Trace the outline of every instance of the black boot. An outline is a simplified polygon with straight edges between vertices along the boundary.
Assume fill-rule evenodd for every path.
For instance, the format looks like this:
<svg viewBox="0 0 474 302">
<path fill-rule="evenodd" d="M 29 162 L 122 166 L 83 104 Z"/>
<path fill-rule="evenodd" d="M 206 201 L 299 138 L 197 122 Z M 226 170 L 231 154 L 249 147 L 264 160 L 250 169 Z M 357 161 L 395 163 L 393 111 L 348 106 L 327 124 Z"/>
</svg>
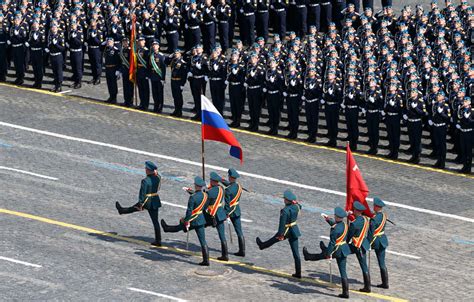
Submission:
<svg viewBox="0 0 474 302">
<path fill-rule="evenodd" d="M 305 262 L 306 261 L 314 261 L 316 260 L 315 256 L 317 255 L 315 254 L 313 254 L 309 253 L 306 247 L 303 247 L 303 253 Z"/>
<path fill-rule="evenodd" d="M 338 297 L 343 298 L 349 299 L 349 288 L 348 279 L 346 278 L 342 278 L 341 281 L 342 290 L 342 294 L 338 295 Z"/>
<path fill-rule="evenodd" d="M 259 237 L 258 238 L 257 236 L 256 241 L 260 249 L 261 250 L 265 249 L 271 246 L 277 242 L 280 241 L 275 237 L 273 237 L 268 240 L 264 242 L 261 241 Z"/>
<path fill-rule="evenodd" d="M 364 285 L 364 287 L 358 291 L 369 293 L 371 292 L 371 286 L 370 275 L 367 271 L 367 273 L 363 273 Z"/>
<path fill-rule="evenodd" d="M 138 211 L 138 209 L 134 207 L 123 208 L 118 201 L 115 205 L 117 209 L 119 214 L 121 215 L 123 214 L 127 214 L 132 213 Z"/>
<path fill-rule="evenodd" d="M 161 225 L 163 229 L 163 231 L 167 233 L 170 232 L 178 232 L 182 230 L 182 225 L 180 224 L 173 226 L 167 225 L 163 218 L 162 220 L 161 218 Z"/>
<path fill-rule="evenodd" d="M 207 245 L 203 247 L 202 248 L 202 253 L 203 261 L 198 265 L 205 266 L 209 266 L 209 256 L 208 249 Z"/>
<path fill-rule="evenodd" d="M 236 253 L 234 253 L 235 256 L 244 257 L 245 257 L 245 240 L 243 236 L 239 237 L 238 236 L 239 251 Z"/>
<path fill-rule="evenodd" d="M 228 255 L 228 250 L 227 243 L 228 242 L 225 241 L 221 242 L 221 257 L 216 258 L 221 261 L 227 261 L 229 260 Z"/>
<path fill-rule="evenodd" d="M 158 247 L 162 246 L 161 241 L 161 231 L 159 227 L 157 228 L 155 228 L 155 241 L 152 243 L 151 244 L 155 246 L 159 246 Z"/>
<path fill-rule="evenodd" d="M 381 274 L 382 284 L 377 285 L 378 288 L 389 289 L 388 277 L 388 273 L 387 269 L 382 269 L 380 270 Z"/>
<path fill-rule="evenodd" d="M 292 274 L 292 277 L 296 278 L 301 279 L 301 261 L 298 257 L 298 259 L 295 259 L 295 272 L 296 273 Z"/>
</svg>

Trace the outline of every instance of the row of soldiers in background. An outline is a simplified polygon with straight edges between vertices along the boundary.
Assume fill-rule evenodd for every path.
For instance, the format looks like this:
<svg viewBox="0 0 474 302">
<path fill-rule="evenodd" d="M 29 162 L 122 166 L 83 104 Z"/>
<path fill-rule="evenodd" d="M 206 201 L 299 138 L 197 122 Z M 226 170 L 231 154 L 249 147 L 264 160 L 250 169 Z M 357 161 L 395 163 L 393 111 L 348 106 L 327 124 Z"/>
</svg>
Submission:
<svg viewBox="0 0 474 302">
<path fill-rule="evenodd" d="M 196 119 L 200 119 L 200 95 L 204 93 L 209 82 L 212 100 L 218 110 L 223 114 L 227 88 L 233 121 L 231 126 L 239 127 L 244 106 L 247 100 L 251 120 L 249 130 L 258 131 L 262 106 L 268 107 L 270 134 L 277 135 L 282 109 L 286 106 L 289 122 L 289 138 L 296 138 L 299 126 L 299 113 L 304 102 L 310 142 L 315 142 L 318 130 L 319 109 L 324 108 L 330 146 L 336 146 L 340 110 L 344 111 L 349 141 L 353 150 L 357 149 L 360 111 L 366 119 L 369 137 L 370 154 L 376 154 L 379 143 L 379 127 L 381 120 L 385 118 L 390 150 L 389 158 L 396 159 L 400 149 L 400 123 L 407 124 L 410 141 L 411 162 L 418 163 L 421 150 L 421 137 L 423 127 L 430 131 L 433 154 L 437 158 L 436 167 L 441 168 L 445 166 L 447 132 L 454 145 L 457 162 L 463 163 L 463 172 L 470 173 L 472 160 L 473 122 L 470 98 L 473 92 L 474 73 L 469 48 L 472 43 L 474 20 L 471 7 L 464 1 L 457 8 L 450 1 L 442 11 L 434 2 L 428 15 L 419 6 L 413 14 L 410 7 L 405 7 L 399 19 L 394 17 L 391 8 L 386 8 L 376 19 L 368 9 L 361 16 L 346 19 L 340 32 L 334 23 L 329 23 L 327 35 L 319 32 L 316 26 L 310 26 L 306 38 L 301 38 L 294 32 L 290 32 L 284 41 L 275 33 L 271 46 L 267 48 L 264 37 L 257 38 L 257 42 L 245 50 L 242 42 L 237 41 L 229 59 L 218 42 L 207 56 L 202 45 L 198 44 L 184 54 L 178 50 L 168 57 L 160 53 L 159 41 L 144 34 L 137 41 L 138 69 L 136 78 L 141 109 L 148 110 L 151 89 L 156 113 L 162 110 L 166 65 L 171 66 L 171 89 L 175 105 L 173 115 L 181 116 L 183 104 L 182 91 L 188 80 L 195 103 Z M 16 84 L 22 84 L 25 64 L 30 56 L 35 76 L 35 87 L 41 87 L 45 55 L 49 55 L 55 83 L 54 91 L 60 91 L 65 54 L 69 50 L 75 88 L 80 87 L 85 52 L 81 42 L 85 39 L 93 76 L 92 84 L 99 84 L 104 56 L 107 82 L 110 95 L 109 102 L 116 102 L 118 78 L 122 73 L 125 105 L 131 106 L 134 93 L 128 74 L 129 39 L 117 34 L 118 17 L 112 13 L 105 31 L 98 28 L 98 22 L 92 19 L 85 38 L 82 31 L 74 31 L 80 22 L 71 15 L 69 39 L 63 34 L 61 22 L 52 19 L 49 35 L 42 32 L 46 45 L 31 41 L 41 35 L 36 29 L 40 24 L 37 17 L 32 20 L 32 30 L 28 35 L 21 10 L 6 18 L 1 24 L 13 24 L 8 31 L 0 31 L 0 51 L 7 54 L 11 51 L 17 75 Z M 3 79 L 6 72 L 6 60 L 8 56 L 1 56 L 3 69 Z M 354 6 L 348 5 L 347 13 L 354 12 Z"/>
<path fill-rule="evenodd" d="M 353 211 L 346 212 L 340 207 L 335 208 L 334 219 L 322 214 L 331 227 L 329 244 L 327 246 L 321 241 L 319 245 L 322 253 L 315 254 L 309 253 L 305 246 L 303 249 L 304 261 L 315 261 L 336 258 L 341 277 L 342 291 L 341 298 L 349 298 L 349 286 L 346 268 L 347 257 L 351 254 L 355 254 L 363 274 L 364 286 L 360 291 L 365 292 L 371 292 L 371 281 L 369 269 L 367 262 L 367 254 L 371 249 L 375 251 L 380 269 L 382 283 L 376 287 L 389 289 L 388 273 L 385 261 L 385 251 L 388 245 L 387 237 L 385 231 L 387 216 L 382 210 L 385 205 L 383 201 L 376 197 L 374 201 L 374 210 L 373 217 L 369 218 L 363 215 L 366 210 L 365 206 L 358 201 L 354 202 Z M 183 187 L 190 195 L 185 216 L 180 219 L 178 225 L 169 225 L 161 218 L 161 225 L 164 231 L 170 233 L 195 231 L 200 243 L 203 259 L 200 265 L 209 267 L 209 251 L 205 236 L 205 228 L 210 227 L 216 228 L 221 242 L 221 256 L 216 259 L 224 262 L 229 260 L 225 229 L 225 222 L 228 218 L 232 223 L 237 234 L 239 249 L 234 255 L 245 258 L 245 242 L 241 224 L 241 210 L 239 204 L 241 200 L 242 192 L 247 190 L 237 181 L 241 175 L 232 167 L 228 172 L 228 180 L 223 179 L 215 172 L 210 172 L 210 186 L 206 188 L 206 182 L 200 177 L 194 177 L 194 189 Z M 298 217 L 302 207 L 299 203 L 295 194 L 290 190 L 286 190 L 283 195 L 285 206 L 280 212 L 279 224 L 277 233 L 269 239 L 263 242 L 258 236 L 256 242 L 260 250 L 268 248 L 278 242 L 288 239 L 292 252 L 295 264 L 295 272 L 292 276 L 296 278 L 302 278 L 298 239 L 301 235 L 297 222 Z M 147 161 L 145 165 L 146 178 L 142 179 L 138 200 L 134 206 L 124 208 L 116 201 L 116 207 L 120 215 L 132 213 L 146 209 L 149 213 L 154 226 L 155 234 L 155 240 L 152 244 L 156 246 L 161 246 L 161 230 L 158 221 L 158 215 L 161 204 L 159 193 L 161 186 L 161 178 L 154 163 Z M 347 223 L 343 219 L 350 214 Z"/>
</svg>

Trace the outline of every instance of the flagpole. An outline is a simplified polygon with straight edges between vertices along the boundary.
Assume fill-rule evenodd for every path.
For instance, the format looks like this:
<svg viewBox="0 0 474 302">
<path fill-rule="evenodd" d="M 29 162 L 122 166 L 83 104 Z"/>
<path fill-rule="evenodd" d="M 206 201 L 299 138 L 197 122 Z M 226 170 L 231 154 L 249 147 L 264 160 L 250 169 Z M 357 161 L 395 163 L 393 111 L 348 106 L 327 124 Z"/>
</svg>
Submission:
<svg viewBox="0 0 474 302">
<path fill-rule="evenodd" d="M 204 144 L 204 140 L 203 138 L 201 139 L 202 143 L 201 153 L 202 157 L 202 177 L 204 181 L 205 179 L 205 153 Z"/>
</svg>

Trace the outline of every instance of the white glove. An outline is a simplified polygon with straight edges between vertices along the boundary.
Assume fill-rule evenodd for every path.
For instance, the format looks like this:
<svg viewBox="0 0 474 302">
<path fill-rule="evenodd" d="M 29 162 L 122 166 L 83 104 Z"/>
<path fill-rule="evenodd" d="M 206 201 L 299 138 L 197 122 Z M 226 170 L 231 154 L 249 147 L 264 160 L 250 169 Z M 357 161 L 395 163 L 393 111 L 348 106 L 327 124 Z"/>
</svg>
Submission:
<svg viewBox="0 0 474 302">
<path fill-rule="evenodd" d="M 240 11 L 240 13 L 244 13 L 244 10 L 242 8 L 238 11 Z"/>
<path fill-rule="evenodd" d="M 165 80 L 161 80 L 161 83 L 164 87 L 164 84 L 167 82 Z"/>
<path fill-rule="evenodd" d="M 185 29 L 188 29 L 188 25 L 186 23 L 185 25 Z"/>
<path fill-rule="evenodd" d="M 272 5 L 269 6 L 271 7 L 269 8 L 274 9 L 274 6 Z"/>
<path fill-rule="evenodd" d="M 237 74 L 237 69 L 233 68 L 232 69 L 232 74 L 235 74 L 233 75 Z"/>
<path fill-rule="evenodd" d="M 11 41 L 9 40 L 7 40 L 7 45 L 11 45 Z"/>
<path fill-rule="evenodd" d="M 92 34 L 91 32 L 91 37 L 95 38 L 97 35 L 96 31 L 95 33 L 94 31 Z"/>
<path fill-rule="evenodd" d="M 145 23 L 146 28 L 147 27 L 148 27 L 150 23 L 147 21 Z"/>
<path fill-rule="evenodd" d="M 384 116 L 387 114 L 383 111 L 381 111 L 381 115 Z"/>
<path fill-rule="evenodd" d="M 196 13 L 193 12 L 191 15 L 192 18 L 196 18 Z"/>
<path fill-rule="evenodd" d="M 285 92 L 283 92 L 283 96 L 286 97 L 287 95 L 287 93 Z"/>
<path fill-rule="evenodd" d="M 248 84 L 246 83 L 244 83 L 244 87 L 248 88 L 246 87 L 248 87 Z"/>
<path fill-rule="evenodd" d="M 264 88 L 262 90 L 264 93 L 268 91 L 266 90 L 268 89 Z"/>
<path fill-rule="evenodd" d="M 117 30 L 114 26 L 114 28 L 112 28 L 112 32 L 115 33 L 117 32 Z"/>
<path fill-rule="evenodd" d="M 417 106 L 416 102 L 412 102 L 411 105 L 412 108 L 416 108 Z"/>
<path fill-rule="evenodd" d="M 464 115 L 465 118 L 470 118 L 468 117 L 472 114 L 469 112 L 465 112 Z"/>
<path fill-rule="evenodd" d="M 309 84 L 309 89 L 312 89 L 310 90 L 314 89 L 315 85 L 316 84 L 313 83 Z"/>
<path fill-rule="evenodd" d="M 429 75 L 427 73 L 425 76 L 425 79 L 429 79 Z"/>
<path fill-rule="evenodd" d="M 180 86 L 180 90 L 183 91 L 184 87 L 185 86 Z"/>
<path fill-rule="evenodd" d="M 217 64 L 213 64 L 213 68 L 215 72 L 216 71 L 218 70 L 218 65 Z"/>
<path fill-rule="evenodd" d="M 353 99 L 354 95 L 351 93 L 349 93 L 348 96 L 350 99 Z"/>
<path fill-rule="evenodd" d="M 290 82 L 291 85 L 294 86 L 296 85 L 296 82 L 293 78 Z"/>
<path fill-rule="evenodd" d="M 321 213 L 321 217 L 324 217 L 322 218 L 327 219 L 328 217 L 329 216 L 323 213 Z"/>
<path fill-rule="evenodd" d="M 405 113 L 403 116 L 404 121 L 405 120 L 409 119 L 408 118 L 408 117 Z"/>
<path fill-rule="evenodd" d="M 38 39 L 38 34 L 36 31 L 33 35 L 33 39 L 36 40 Z"/>
<path fill-rule="evenodd" d="M 349 211 L 351 210 L 347 211 L 347 215 L 352 215 L 353 213 L 353 211 Z"/>
<path fill-rule="evenodd" d="M 200 70 L 202 67 L 201 63 L 199 62 L 197 63 L 196 64 L 196 68 Z"/>
<path fill-rule="evenodd" d="M 392 108 L 395 104 L 396 103 L 392 100 L 389 101 L 390 106 L 392 106 Z"/>
<path fill-rule="evenodd" d="M 364 114 L 365 116 L 366 112 L 366 109 L 362 108 L 361 110 L 363 115 Z"/>
<path fill-rule="evenodd" d="M 69 43 L 66 42 L 65 44 L 68 49 L 69 47 Z"/>
<path fill-rule="evenodd" d="M 323 99 L 321 99 L 320 102 L 321 104 L 325 104 L 325 100 Z"/>
<path fill-rule="evenodd" d="M 208 7 L 207 6 L 205 10 L 207 14 L 208 13 L 210 12 L 210 11 Z"/>
<path fill-rule="evenodd" d="M 275 77 L 273 76 L 270 77 L 270 81 L 272 84 L 275 80 Z"/>
<path fill-rule="evenodd" d="M 340 105 L 342 109 L 346 109 L 344 108 L 346 107 L 344 103 L 341 103 Z"/>
<path fill-rule="evenodd" d="M 121 74 L 121 72 L 117 70 L 115 73 L 115 74 L 118 78 Z"/>
<path fill-rule="evenodd" d="M 78 33 L 74 32 L 70 35 L 74 38 L 78 35 L 76 34 Z"/>
<path fill-rule="evenodd" d="M 375 99 L 371 96 L 370 98 L 369 96 L 369 101 L 372 103 L 376 102 L 375 101 Z"/>
<path fill-rule="evenodd" d="M 29 47 L 30 46 L 28 42 L 26 42 L 24 43 L 25 47 Z"/>
<path fill-rule="evenodd" d="M 254 77 L 256 73 L 254 70 L 251 70 L 250 73 L 251 77 Z"/>
<path fill-rule="evenodd" d="M 431 127 L 433 125 L 433 121 L 432 120 L 428 120 L 428 123 Z"/>
<path fill-rule="evenodd" d="M 187 77 L 191 77 L 194 75 L 190 72 L 188 72 Z"/>
<path fill-rule="evenodd" d="M 46 48 L 43 50 L 47 53 L 49 53 L 51 51 L 47 48 Z"/>
<path fill-rule="evenodd" d="M 173 18 L 169 18 L 168 21 L 170 24 L 173 23 Z"/>
<path fill-rule="evenodd" d="M 456 128 L 459 129 L 461 129 L 461 125 L 460 124 L 456 124 Z"/>
<path fill-rule="evenodd" d="M 438 113 L 442 113 L 443 112 L 443 108 L 442 107 L 438 107 L 437 110 Z"/>
<path fill-rule="evenodd" d="M 228 86 L 229 82 L 227 80 L 224 82 L 226 86 L 227 84 Z"/>
<path fill-rule="evenodd" d="M 87 48 L 88 44 L 87 41 L 86 43 L 85 41 L 84 46 L 86 46 Z"/>
<path fill-rule="evenodd" d="M 14 31 L 14 35 L 18 35 L 19 33 L 19 32 L 16 28 Z"/>
<path fill-rule="evenodd" d="M 306 100 L 305 96 L 302 96 L 301 98 L 303 101 Z"/>
<path fill-rule="evenodd" d="M 328 89 L 329 96 L 330 95 L 334 94 L 333 93 L 333 89 L 332 88 Z"/>
<path fill-rule="evenodd" d="M 209 80 L 208 76 L 205 76 L 204 78 L 207 83 Z"/>
<path fill-rule="evenodd" d="M 57 44 L 57 42 L 58 42 L 56 38 L 55 37 L 52 41 L 53 44 Z"/>
</svg>

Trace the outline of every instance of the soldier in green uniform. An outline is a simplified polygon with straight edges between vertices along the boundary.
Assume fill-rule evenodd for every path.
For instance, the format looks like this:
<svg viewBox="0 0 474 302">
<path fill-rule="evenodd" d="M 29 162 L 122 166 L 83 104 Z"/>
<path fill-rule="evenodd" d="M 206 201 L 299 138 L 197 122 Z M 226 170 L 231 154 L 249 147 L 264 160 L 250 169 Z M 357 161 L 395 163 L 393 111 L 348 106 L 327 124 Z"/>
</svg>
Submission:
<svg viewBox="0 0 474 302">
<path fill-rule="evenodd" d="M 241 225 L 241 212 L 239 203 L 243 188 L 237 181 L 240 176 L 238 172 L 234 168 L 228 169 L 228 182 L 223 180 L 223 184 L 226 186 L 225 193 L 225 208 L 227 215 L 231 220 L 238 238 L 239 249 L 237 253 L 234 253 L 235 256 L 245 257 L 245 241 Z"/>
<path fill-rule="evenodd" d="M 164 232 L 178 232 L 180 231 L 187 232 L 194 229 L 196 233 L 200 243 L 202 251 L 203 261 L 198 265 L 209 266 L 209 256 L 207 243 L 205 237 L 205 225 L 206 221 L 203 214 L 209 195 L 201 190 L 207 185 L 201 177 L 195 177 L 194 180 L 195 191 L 188 190 L 189 193 L 192 193 L 189 199 L 185 217 L 181 219 L 179 224 L 174 226 L 169 226 L 162 218 L 161 222 Z"/>
<path fill-rule="evenodd" d="M 257 236 L 256 241 L 260 249 L 261 250 L 265 249 L 282 240 L 288 239 L 291 248 L 295 263 L 295 273 L 291 275 L 296 278 L 301 278 L 301 261 L 298 248 L 298 238 L 301 234 L 296 223 L 301 208 L 301 204 L 298 204 L 296 195 L 290 190 L 286 190 L 283 197 L 286 206 L 281 210 L 280 215 L 279 227 L 277 233 L 267 241 L 263 242 Z"/>
<path fill-rule="evenodd" d="M 228 261 L 228 249 L 225 234 L 225 227 L 224 222 L 226 221 L 227 217 L 224 207 L 225 203 L 225 191 L 223 187 L 219 185 L 219 182 L 222 182 L 222 178 L 215 172 L 210 172 L 210 188 L 208 191 L 208 200 L 204 214 L 206 221 L 206 227 L 211 226 L 217 229 L 219 238 L 221 242 L 221 247 L 222 255 L 216 259 L 223 261 Z"/>
<path fill-rule="evenodd" d="M 375 216 L 371 218 L 370 223 L 370 228 L 368 237 L 371 244 L 371 248 L 375 251 L 380 269 L 381 274 L 382 284 L 377 285 L 377 287 L 387 289 L 389 288 L 388 279 L 388 274 L 387 269 L 385 263 L 385 251 L 388 245 L 388 241 L 387 237 L 384 233 L 385 227 L 387 220 L 387 216 L 382 210 L 385 205 L 385 203 L 380 199 L 376 197 L 374 199 L 374 208 Z"/>
<path fill-rule="evenodd" d="M 334 219 L 330 219 L 327 215 L 322 214 L 331 227 L 329 245 L 326 247 L 322 241 L 320 242 L 321 254 L 312 254 L 307 251 L 306 247 L 303 248 L 304 259 L 307 261 L 318 261 L 318 260 L 335 258 L 337 262 L 341 278 L 342 292 L 338 297 L 345 298 L 349 298 L 349 292 L 348 279 L 346 269 L 347 256 L 350 254 L 350 249 L 347 244 L 348 225 L 343 221 L 347 214 L 342 208 L 336 207 L 334 211 Z"/>
<path fill-rule="evenodd" d="M 371 287 L 369 270 L 368 270 L 366 253 L 370 250 L 370 243 L 368 239 L 368 234 L 370 227 L 370 219 L 361 213 L 366 209 L 364 205 L 358 201 L 355 201 L 353 205 L 355 220 L 350 223 L 347 239 L 352 253 L 356 255 L 361 269 L 363 274 L 364 283 L 364 287 L 359 291 L 364 292 L 371 292 Z"/>
<path fill-rule="evenodd" d="M 161 178 L 157 171 L 157 167 L 152 161 L 146 161 L 145 166 L 146 178 L 142 179 L 141 184 L 138 201 L 136 204 L 131 207 L 123 208 L 118 201 L 116 203 L 116 207 L 120 215 L 141 211 L 145 208 L 148 212 L 153 223 L 155 234 L 155 240 L 152 244 L 157 246 L 161 246 L 161 232 L 158 217 L 159 208 L 162 206 L 158 192 L 160 190 Z"/>
</svg>

